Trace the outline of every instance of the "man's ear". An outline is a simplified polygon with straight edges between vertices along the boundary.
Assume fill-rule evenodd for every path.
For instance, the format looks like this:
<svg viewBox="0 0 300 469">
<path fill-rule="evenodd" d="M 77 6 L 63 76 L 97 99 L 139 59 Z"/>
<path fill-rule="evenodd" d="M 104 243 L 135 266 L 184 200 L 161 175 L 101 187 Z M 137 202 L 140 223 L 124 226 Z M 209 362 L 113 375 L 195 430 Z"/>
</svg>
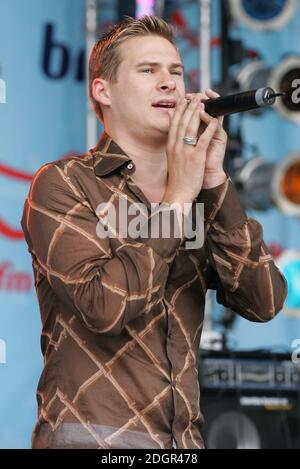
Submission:
<svg viewBox="0 0 300 469">
<path fill-rule="evenodd" d="M 111 102 L 110 97 L 109 86 L 108 81 L 100 78 L 97 78 L 93 80 L 92 87 L 92 94 L 95 100 L 99 102 L 101 104 L 108 106 L 110 106 Z"/>
</svg>

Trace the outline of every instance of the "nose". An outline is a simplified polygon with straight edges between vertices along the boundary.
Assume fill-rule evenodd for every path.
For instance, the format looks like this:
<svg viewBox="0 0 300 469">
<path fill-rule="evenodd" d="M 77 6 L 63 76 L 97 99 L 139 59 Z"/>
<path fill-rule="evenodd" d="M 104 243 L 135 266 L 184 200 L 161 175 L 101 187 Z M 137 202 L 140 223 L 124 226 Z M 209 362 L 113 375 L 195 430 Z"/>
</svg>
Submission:
<svg viewBox="0 0 300 469">
<path fill-rule="evenodd" d="M 174 90 L 176 87 L 176 82 L 172 76 L 169 72 L 162 72 L 159 79 L 158 84 L 158 88 L 162 90 Z"/>
</svg>

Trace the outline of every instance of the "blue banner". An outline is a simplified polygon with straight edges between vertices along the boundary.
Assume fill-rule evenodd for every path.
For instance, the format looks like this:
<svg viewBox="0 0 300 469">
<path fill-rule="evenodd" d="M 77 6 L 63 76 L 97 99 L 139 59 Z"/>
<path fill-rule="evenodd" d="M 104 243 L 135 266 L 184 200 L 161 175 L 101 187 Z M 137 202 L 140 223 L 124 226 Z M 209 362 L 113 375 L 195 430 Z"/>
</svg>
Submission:
<svg viewBox="0 0 300 469">
<path fill-rule="evenodd" d="M 85 2 L 81 0 L 46 0 L 14 1 L 0 0 L 0 77 L 2 85 L 0 95 L 0 329 L 0 448 L 28 448 L 37 413 L 36 388 L 42 366 L 42 358 L 40 346 L 41 320 L 33 281 L 31 261 L 20 225 L 22 211 L 33 173 L 44 163 L 60 158 L 72 152 L 79 153 L 85 150 L 85 123 L 86 94 L 84 76 L 85 20 Z"/>
</svg>

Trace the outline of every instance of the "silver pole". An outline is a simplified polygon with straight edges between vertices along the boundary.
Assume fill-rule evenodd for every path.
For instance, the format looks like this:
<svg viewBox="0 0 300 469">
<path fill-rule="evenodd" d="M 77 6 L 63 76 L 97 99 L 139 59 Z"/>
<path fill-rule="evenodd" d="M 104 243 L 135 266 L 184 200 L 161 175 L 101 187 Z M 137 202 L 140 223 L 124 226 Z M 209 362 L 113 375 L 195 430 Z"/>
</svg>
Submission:
<svg viewBox="0 0 300 469">
<path fill-rule="evenodd" d="M 87 101 L 86 106 L 86 114 L 87 118 L 86 123 L 86 140 L 87 150 L 95 146 L 97 142 L 97 138 L 98 120 L 96 115 L 93 110 L 89 99 L 88 80 L 88 61 L 90 53 L 94 44 L 96 40 L 97 28 L 97 0 L 86 0 L 86 97 Z"/>
<path fill-rule="evenodd" d="M 200 55 L 199 61 L 200 65 L 200 71 L 199 75 L 200 81 L 200 91 L 204 92 L 207 88 L 211 88 L 211 0 L 200 0 L 200 33 L 199 37 L 200 43 L 199 51 Z M 207 291 L 206 298 L 205 313 L 201 343 L 205 348 L 213 348 L 212 344 L 214 340 L 221 341 L 221 334 L 213 330 L 212 319 L 213 306 L 212 291 Z"/>
<path fill-rule="evenodd" d="M 211 88 L 211 23 L 211 0 L 200 0 L 200 46 L 199 50 L 200 54 L 200 91 L 203 92 L 208 88 Z"/>
<path fill-rule="evenodd" d="M 156 0 L 155 5 L 155 15 L 159 17 L 163 18 L 165 7 L 165 0 Z"/>
</svg>

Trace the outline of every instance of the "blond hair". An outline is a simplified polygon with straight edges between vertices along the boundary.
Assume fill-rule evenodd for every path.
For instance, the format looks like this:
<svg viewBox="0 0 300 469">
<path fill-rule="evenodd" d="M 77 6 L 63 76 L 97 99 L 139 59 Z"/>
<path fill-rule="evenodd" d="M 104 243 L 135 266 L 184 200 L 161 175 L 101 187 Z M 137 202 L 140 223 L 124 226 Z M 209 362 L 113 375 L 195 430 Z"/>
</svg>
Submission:
<svg viewBox="0 0 300 469">
<path fill-rule="evenodd" d="M 103 115 L 99 101 L 95 100 L 92 94 L 92 84 L 95 78 L 102 78 L 113 84 L 117 84 L 117 76 L 118 68 L 122 61 L 122 57 L 118 47 L 128 39 L 139 36 L 156 35 L 165 38 L 176 47 L 175 38 L 175 32 L 172 26 L 159 17 L 151 15 L 146 15 L 141 18 L 135 19 L 127 15 L 124 20 L 116 25 L 96 42 L 91 53 L 89 63 L 89 95 L 95 112 L 101 121 L 103 121 Z"/>
</svg>

